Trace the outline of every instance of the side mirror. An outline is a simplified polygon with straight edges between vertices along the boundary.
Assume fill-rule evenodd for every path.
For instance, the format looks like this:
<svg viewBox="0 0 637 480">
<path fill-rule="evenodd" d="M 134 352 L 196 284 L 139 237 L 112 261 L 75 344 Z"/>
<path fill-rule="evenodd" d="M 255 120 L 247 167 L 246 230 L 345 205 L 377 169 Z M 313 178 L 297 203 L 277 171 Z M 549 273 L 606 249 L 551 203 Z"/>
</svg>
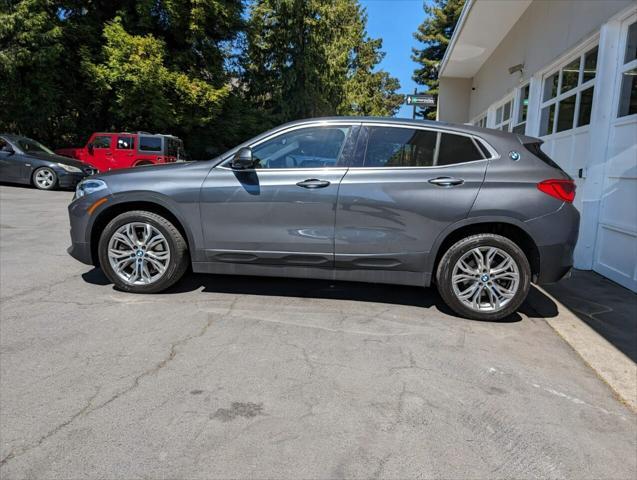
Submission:
<svg viewBox="0 0 637 480">
<path fill-rule="evenodd" d="M 249 169 L 254 167 L 255 163 L 253 157 L 251 148 L 247 147 L 239 149 L 231 161 L 230 166 L 232 169 L 241 170 Z"/>
</svg>

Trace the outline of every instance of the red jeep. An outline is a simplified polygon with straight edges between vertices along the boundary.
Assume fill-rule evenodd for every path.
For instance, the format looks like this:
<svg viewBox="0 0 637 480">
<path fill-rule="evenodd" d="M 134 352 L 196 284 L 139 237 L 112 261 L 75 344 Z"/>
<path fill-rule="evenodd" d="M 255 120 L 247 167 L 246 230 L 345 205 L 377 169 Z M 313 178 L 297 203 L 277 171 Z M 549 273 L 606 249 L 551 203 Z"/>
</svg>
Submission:
<svg viewBox="0 0 637 480">
<path fill-rule="evenodd" d="M 168 135 L 139 132 L 135 133 L 93 133 L 85 146 L 80 148 L 69 148 L 56 150 L 57 154 L 77 159 L 94 167 L 103 172 L 114 169 L 127 168 L 136 166 L 175 162 L 184 159 L 183 143 L 179 138 Z"/>
</svg>

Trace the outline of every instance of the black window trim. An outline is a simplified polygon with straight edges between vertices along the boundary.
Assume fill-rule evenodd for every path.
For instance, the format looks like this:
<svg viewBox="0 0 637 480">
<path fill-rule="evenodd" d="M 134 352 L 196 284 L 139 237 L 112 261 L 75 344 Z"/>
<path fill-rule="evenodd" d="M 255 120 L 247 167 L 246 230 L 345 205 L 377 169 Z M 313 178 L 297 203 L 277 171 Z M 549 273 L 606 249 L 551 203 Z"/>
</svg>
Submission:
<svg viewBox="0 0 637 480">
<path fill-rule="evenodd" d="M 481 149 L 479 145 L 474 145 L 479 153 L 483 156 L 483 149 L 490 153 L 489 157 L 469 161 L 443 165 L 421 166 L 394 166 L 390 167 L 382 166 L 369 167 L 350 165 L 351 168 L 371 170 L 392 170 L 396 169 L 405 170 L 437 169 L 444 168 L 452 168 L 461 165 L 471 164 L 477 162 L 495 160 L 500 158 L 499 154 L 489 143 L 479 136 L 466 132 L 449 129 L 442 127 L 436 127 L 413 125 L 408 123 L 402 124 L 396 123 L 362 122 L 362 127 L 386 127 L 414 129 L 464 136 L 472 139 L 474 143 L 479 142 L 485 147 Z"/>
</svg>

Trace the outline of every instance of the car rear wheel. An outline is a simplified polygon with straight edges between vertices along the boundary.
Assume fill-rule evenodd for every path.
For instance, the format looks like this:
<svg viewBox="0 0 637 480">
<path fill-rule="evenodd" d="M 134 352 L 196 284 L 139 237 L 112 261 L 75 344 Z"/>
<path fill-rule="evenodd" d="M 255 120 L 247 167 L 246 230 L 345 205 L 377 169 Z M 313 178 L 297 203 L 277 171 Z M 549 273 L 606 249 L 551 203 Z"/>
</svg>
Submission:
<svg viewBox="0 0 637 480">
<path fill-rule="evenodd" d="M 34 171 L 33 176 L 33 185 L 37 188 L 43 190 L 51 190 L 55 188 L 58 182 L 58 178 L 56 172 L 52 169 L 48 167 L 41 167 Z"/>
<path fill-rule="evenodd" d="M 162 291 L 174 284 L 182 277 L 188 266 L 187 244 L 179 230 L 169 221 L 160 215 L 145 211 L 131 211 L 119 215 L 110 222 L 101 234 L 98 249 L 101 268 L 109 279 L 121 290 L 136 293 L 153 293 Z"/>
<path fill-rule="evenodd" d="M 523 251 L 513 242 L 507 238 L 496 234 L 478 234 L 463 239 L 457 242 L 446 251 L 438 266 L 436 277 L 438 289 L 446 304 L 455 312 L 464 317 L 480 320 L 498 320 L 506 317 L 515 312 L 527 297 L 530 286 L 531 273 L 529 263 Z"/>
</svg>

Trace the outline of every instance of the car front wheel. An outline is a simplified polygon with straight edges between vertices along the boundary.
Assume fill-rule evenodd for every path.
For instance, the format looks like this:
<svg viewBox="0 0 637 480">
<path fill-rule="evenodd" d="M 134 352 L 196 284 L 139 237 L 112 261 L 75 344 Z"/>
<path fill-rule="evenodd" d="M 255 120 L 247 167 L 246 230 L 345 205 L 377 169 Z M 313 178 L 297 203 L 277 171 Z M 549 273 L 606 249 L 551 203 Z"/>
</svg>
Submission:
<svg viewBox="0 0 637 480">
<path fill-rule="evenodd" d="M 36 188 L 43 190 L 51 190 L 55 188 L 58 182 L 58 178 L 56 172 L 52 169 L 48 167 L 41 167 L 36 170 L 33 174 L 33 183 Z"/>
<path fill-rule="evenodd" d="M 513 242 L 507 238 L 496 234 L 478 234 L 463 239 L 457 242 L 446 251 L 439 263 L 436 276 L 438 289 L 444 301 L 455 312 L 464 317 L 480 320 L 498 320 L 506 317 L 515 312 L 527 297 L 530 286 L 531 273 L 529 263 L 523 251 Z"/>
<path fill-rule="evenodd" d="M 98 247 L 100 265 L 107 277 L 121 290 L 136 293 L 154 293 L 164 290 L 172 285 L 182 277 L 188 266 L 187 244 L 179 230 L 169 221 L 160 215 L 145 211 L 132 211 L 118 215 L 106 227 L 101 235 Z"/>
</svg>

